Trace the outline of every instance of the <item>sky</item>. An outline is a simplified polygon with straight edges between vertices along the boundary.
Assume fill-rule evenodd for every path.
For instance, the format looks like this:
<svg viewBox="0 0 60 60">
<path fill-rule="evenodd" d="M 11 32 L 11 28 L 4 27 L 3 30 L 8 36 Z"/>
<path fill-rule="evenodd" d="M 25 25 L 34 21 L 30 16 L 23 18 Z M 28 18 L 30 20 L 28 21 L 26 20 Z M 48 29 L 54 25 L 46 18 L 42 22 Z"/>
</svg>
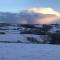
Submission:
<svg viewBox="0 0 60 60">
<path fill-rule="evenodd" d="M 60 12 L 60 6 L 59 8 L 60 4 L 60 0 L 0 0 L 0 11 L 5 12 L 19 12 L 21 10 L 32 8 L 43 8 L 41 7 L 46 8 L 51 8 L 55 9 L 55 10 Z"/>
</svg>

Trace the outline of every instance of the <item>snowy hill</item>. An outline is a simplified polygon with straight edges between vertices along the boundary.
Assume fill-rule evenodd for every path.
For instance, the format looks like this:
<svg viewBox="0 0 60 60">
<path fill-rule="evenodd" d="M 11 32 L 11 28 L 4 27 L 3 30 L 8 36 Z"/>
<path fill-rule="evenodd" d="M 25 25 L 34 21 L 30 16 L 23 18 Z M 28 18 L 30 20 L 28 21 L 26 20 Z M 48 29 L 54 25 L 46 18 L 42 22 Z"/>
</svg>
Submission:
<svg viewBox="0 0 60 60">
<path fill-rule="evenodd" d="M 50 43 L 50 39 L 53 37 L 51 37 L 55 32 L 56 34 L 56 31 L 60 31 L 60 25 L 56 24 L 58 25 L 51 24 L 53 25 L 42 25 L 36 24 L 38 25 L 34 24 L 36 25 L 32 24 L 34 25 L 24 24 L 10 24 L 4 23 L 0 23 L 0 42 L 5 42 L 10 43 L 8 42 L 13 43 L 19 43 L 17 42 L 22 43 L 40 43 L 41 44 L 42 43 L 47 44 L 45 43 Z M 58 32 L 58 33 L 59 33 L 60 32 Z M 58 36 L 58 35 L 57 34 L 57 36 Z"/>
</svg>

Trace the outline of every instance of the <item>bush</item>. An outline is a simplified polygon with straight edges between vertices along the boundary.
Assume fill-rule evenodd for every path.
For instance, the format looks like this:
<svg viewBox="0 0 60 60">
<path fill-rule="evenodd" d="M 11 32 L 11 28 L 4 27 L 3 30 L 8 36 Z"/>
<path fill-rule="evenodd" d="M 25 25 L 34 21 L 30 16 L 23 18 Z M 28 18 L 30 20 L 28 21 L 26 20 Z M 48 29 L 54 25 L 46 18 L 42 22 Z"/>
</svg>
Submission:
<svg viewBox="0 0 60 60">
<path fill-rule="evenodd" d="M 33 43 L 40 43 L 40 41 L 37 41 L 37 39 L 33 37 L 27 37 L 27 41 L 28 40 Z"/>
<path fill-rule="evenodd" d="M 51 37 L 50 44 L 60 44 L 60 34 L 56 33 L 52 34 Z"/>
</svg>

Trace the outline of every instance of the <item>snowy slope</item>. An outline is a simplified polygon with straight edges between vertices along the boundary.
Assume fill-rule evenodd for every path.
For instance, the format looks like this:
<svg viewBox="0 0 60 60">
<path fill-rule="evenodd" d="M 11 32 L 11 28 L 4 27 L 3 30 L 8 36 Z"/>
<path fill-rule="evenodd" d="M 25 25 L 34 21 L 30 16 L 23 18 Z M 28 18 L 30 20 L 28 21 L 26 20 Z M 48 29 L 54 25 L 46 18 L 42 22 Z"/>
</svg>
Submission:
<svg viewBox="0 0 60 60">
<path fill-rule="evenodd" d="M 25 32 L 25 28 L 23 27 L 18 27 L 17 24 L 12 24 L 14 25 L 11 24 L 10 26 L 0 27 L 0 41 L 14 41 L 15 42 L 20 41 L 24 43 L 34 43 L 32 42 L 38 43 L 36 42 L 43 43 L 49 43 L 49 40 L 51 37 L 47 35 L 41 35 L 27 34 L 20 34 L 20 32 L 24 30 Z M 51 29 L 50 28 L 49 32 L 53 33 L 58 30 L 60 30 L 60 25 L 57 26 L 57 28 L 54 24 Z M 35 25 L 36 28 L 42 27 L 42 25 Z M 5 33 L 6 34 L 1 34 L 1 32 Z M 28 29 L 27 28 L 27 30 L 28 30 Z"/>
<path fill-rule="evenodd" d="M 0 42 L 0 60 L 60 60 L 60 45 L 53 45 L 43 44 L 45 45 L 41 44 L 14 44 L 16 43 L 12 44 L 1 44 Z"/>
<path fill-rule="evenodd" d="M 16 23 L 16 26 L 14 23 L 13 25 L 11 24 L 10 26 L 0 27 L 0 41 L 14 41 L 15 42 L 20 41 L 24 43 L 32 43 L 34 42 L 29 40 L 35 40 L 40 42 L 44 42 L 43 41 L 48 39 L 48 38 L 47 34 L 46 36 L 44 35 L 40 35 L 28 34 L 21 34 L 19 33 L 25 29 L 22 27 L 18 27 Z M 6 34 L 1 34 L 1 32 L 4 32 Z M 3 25 L 3 24 L 2 23 L 2 25 Z M 12 26 L 11 27 L 11 25 L 12 25 Z M 39 26 L 40 26 L 40 25 L 39 24 Z M 33 37 L 33 38 L 32 39 L 32 37 Z M 28 38 L 29 38 L 29 39 L 28 40 Z"/>
</svg>

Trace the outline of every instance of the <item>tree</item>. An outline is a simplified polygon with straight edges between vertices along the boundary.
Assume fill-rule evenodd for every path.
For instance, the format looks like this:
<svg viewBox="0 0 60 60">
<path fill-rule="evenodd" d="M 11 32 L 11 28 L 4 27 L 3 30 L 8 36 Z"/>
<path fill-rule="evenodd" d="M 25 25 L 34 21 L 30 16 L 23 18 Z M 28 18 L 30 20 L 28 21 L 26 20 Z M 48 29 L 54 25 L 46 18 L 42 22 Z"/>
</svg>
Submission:
<svg viewBox="0 0 60 60">
<path fill-rule="evenodd" d="M 58 33 L 53 33 L 51 36 L 50 44 L 60 44 L 60 34 Z"/>
</svg>

